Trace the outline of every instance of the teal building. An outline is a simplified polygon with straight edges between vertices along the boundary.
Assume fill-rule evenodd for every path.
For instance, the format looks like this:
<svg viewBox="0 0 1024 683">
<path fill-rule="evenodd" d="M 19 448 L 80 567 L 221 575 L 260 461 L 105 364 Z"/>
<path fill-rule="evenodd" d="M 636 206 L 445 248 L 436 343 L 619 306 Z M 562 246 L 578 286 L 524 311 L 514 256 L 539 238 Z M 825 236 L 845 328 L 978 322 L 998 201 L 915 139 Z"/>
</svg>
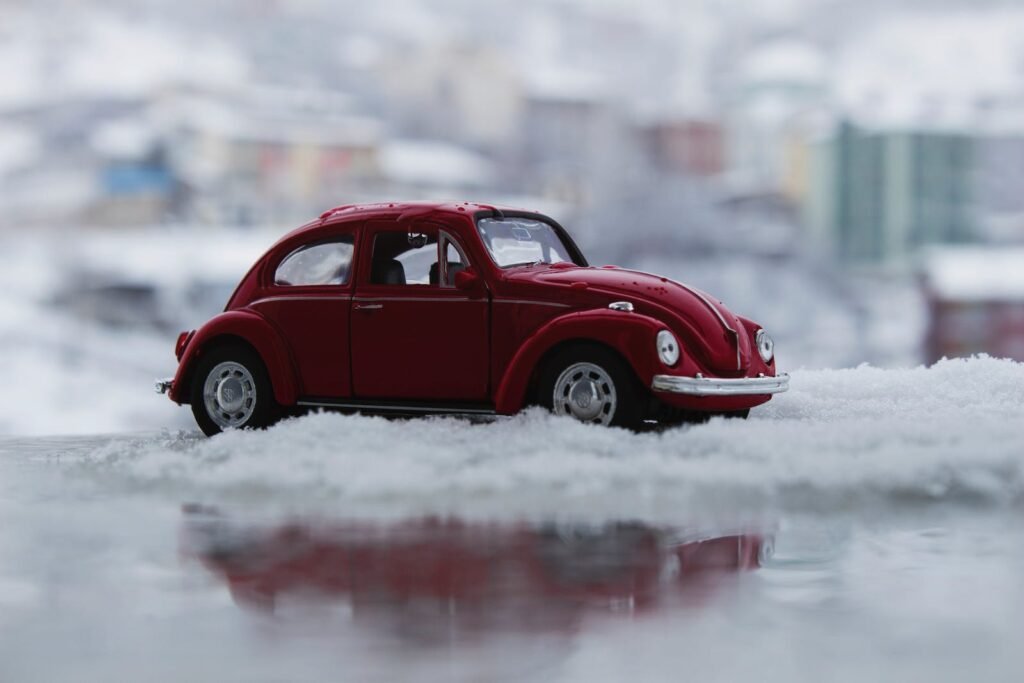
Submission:
<svg viewBox="0 0 1024 683">
<path fill-rule="evenodd" d="M 808 193 L 805 206 L 807 226 L 846 264 L 902 266 L 921 245 L 969 242 L 974 238 L 972 186 L 975 178 L 973 137 L 962 133 L 943 131 L 863 128 L 849 123 L 840 123 L 828 137 L 812 143 L 808 172 Z"/>
</svg>

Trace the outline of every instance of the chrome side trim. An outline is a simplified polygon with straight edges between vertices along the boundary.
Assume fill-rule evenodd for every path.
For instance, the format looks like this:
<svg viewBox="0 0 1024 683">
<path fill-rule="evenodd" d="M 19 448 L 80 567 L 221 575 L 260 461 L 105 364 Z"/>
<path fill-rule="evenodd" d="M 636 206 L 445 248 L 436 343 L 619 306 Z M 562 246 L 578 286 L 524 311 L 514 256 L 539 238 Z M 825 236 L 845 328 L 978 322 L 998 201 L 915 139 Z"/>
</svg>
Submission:
<svg viewBox="0 0 1024 683">
<path fill-rule="evenodd" d="M 609 304 L 607 309 L 626 312 L 634 312 L 635 309 L 633 303 L 626 301 L 617 301 Z"/>
<path fill-rule="evenodd" d="M 381 296 L 377 297 L 367 296 L 358 296 L 351 299 L 355 302 L 486 302 L 485 298 L 473 299 L 466 297 L 419 297 Z"/>
<path fill-rule="evenodd" d="M 305 407 L 313 407 L 391 412 L 433 414 L 496 415 L 495 411 L 491 409 L 455 406 L 434 406 L 390 404 L 378 404 L 359 402 L 300 400 L 296 404 Z"/>
<path fill-rule="evenodd" d="M 247 305 L 252 306 L 263 303 L 269 303 L 279 301 L 351 301 L 352 295 L 342 295 L 326 294 L 323 296 L 312 296 L 308 295 L 296 296 L 289 296 L 285 295 L 268 297 L 256 300 Z"/>
<path fill-rule="evenodd" d="M 787 391 L 789 387 L 789 374 L 783 374 L 773 377 L 754 377 L 733 379 L 721 378 L 687 377 L 668 375 L 655 375 L 651 384 L 651 390 L 671 393 L 695 396 L 737 396 L 775 394 Z"/>
<path fill-rule="evenodd" d="M 567 304 L 556 302 L 532 300 L 516 299 L 493 299 L 494 303 L 520 304 L 535 305 L 540 305 L 564 308 L 570 308 L 571 306 Z"/>
<path fill-rule="evenodd" d="M 158 380 L 155 383 L 155 389 L 156 393 L 161 394 L 165 394 L 172 388 L 173 384 L 173 378 L 168 378 L 164 379 Z"/>
</svg>

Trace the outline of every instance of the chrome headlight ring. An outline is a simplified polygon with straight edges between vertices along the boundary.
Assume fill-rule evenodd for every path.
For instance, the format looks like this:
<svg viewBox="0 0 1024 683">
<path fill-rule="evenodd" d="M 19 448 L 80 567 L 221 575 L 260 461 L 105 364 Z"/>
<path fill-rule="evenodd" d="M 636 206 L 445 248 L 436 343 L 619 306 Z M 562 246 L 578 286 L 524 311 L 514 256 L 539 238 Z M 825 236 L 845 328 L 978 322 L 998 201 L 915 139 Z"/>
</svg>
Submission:
<svg viewBox="0 0 1024 683">
<path fill-rule="evenodd" d="M 662 330 L 658 332 L 656 339 L 656 346 L 658 357 L 664 365 L 671 367 L 677 364 L 681 356 L 681 350 L 677 339 L 669 330 Z"/>
<path fill-rule="evenodd" d="M 774 357 L 774 342 L 770 335 L 767 334 L 764 329 L 758 329 L 755 336 L 755 340 L 759 355 L 765 363 L 770 363 Z"/>
</svg>

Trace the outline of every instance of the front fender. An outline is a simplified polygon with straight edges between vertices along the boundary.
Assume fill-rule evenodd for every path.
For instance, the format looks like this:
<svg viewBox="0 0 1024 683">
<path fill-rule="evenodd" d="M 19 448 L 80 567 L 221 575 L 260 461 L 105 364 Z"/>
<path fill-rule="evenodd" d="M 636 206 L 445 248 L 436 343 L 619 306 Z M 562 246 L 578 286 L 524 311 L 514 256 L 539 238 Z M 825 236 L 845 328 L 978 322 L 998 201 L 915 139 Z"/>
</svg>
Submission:
<svg viewBox="0 0 1024 683">
<path fill-rule="evenodd" d="M 170 398 L 180 404 L 189 402 L 188 389 L 192 371 L 198 359 L 211 344 L 227 337 L 236 337 L 252 346 L 263 360 L 269 375 L 277 403 L 283 406 L 293 405 L 299 396 L 298 375 L 285 342 L 270 322 L 256 312 L 245 310 L 235 310 L 222 313 L 212 319 L 197 331 L 184 350 L 170 393 Z"/>
<path fill-rule="evenodd" d="M 533 372 L 545 354 L 557 345 L 572 340 L 597 342 L 615 350 L 628 362 L 642 383 L 648 387 L 657 369 L 658 361 L 655 354 L 655 338 L 659 330 L 667 327 L 656 319 L 636 313 L 598 309 L 560 316 L 548 322 L 525 340 L 504 372 L 495 395 L 495 409 L 498 414 L 512 414 L 524 407 L 528 386 Z"/>
</svg>

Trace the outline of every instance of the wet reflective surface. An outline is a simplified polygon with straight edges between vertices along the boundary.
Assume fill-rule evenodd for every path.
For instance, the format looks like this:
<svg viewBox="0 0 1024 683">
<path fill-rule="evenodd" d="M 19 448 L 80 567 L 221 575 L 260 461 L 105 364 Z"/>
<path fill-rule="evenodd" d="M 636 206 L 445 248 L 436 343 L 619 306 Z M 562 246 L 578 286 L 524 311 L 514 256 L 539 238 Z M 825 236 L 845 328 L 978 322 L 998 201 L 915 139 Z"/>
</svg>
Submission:
<svg viewBox="0 0 1024 683">
<path fill-rule="evenodd" d="M 494 632 L 575 631 L 584 618 L 603 614 L 636 616 L 655 609 L 696 607 L 712 597 L 721 576 L 754 569 L 771 553 L 772 537 L 753 533 L 710 533 L 693 529 L 650 526 L 641 522 L 609 522 L 604 524 L 467 522 L 457 519 L 423 518 L 384 523 L 354 520 L 296 519 L 270 525 L 239 524 L 215 509 L 186 505 L 182 537 L 183 555 L 197 560 L 224 582 L 237 604 L 272 614 L 288 602 L 294 610 L 336 602 L 347 606 L 356 622 L 386 626 L 418 643 L 482 638 Z"/>
<path fill-rule="evenodd" d="M 1024 679 L 1020 616 L 1024 611 L 1024 532 L 1016 507 L 904 504 L 833 513 L 759 509 L 732 498 L 733 519 L 698 514 L 681 497 L 677 509 L 647 510 L 631 519 L 609 514 L 600 497 L 581 496 L 564 514 L 455 513 L 445 498 L 372 510 L 365 502 L 286 499 L 270 485 L 227 494 L 119 484 L 109 464 L 80 470 L 79 454 L 97 448 L 97 441 L 51 440 L 0 443 L 0 681 L 66 680 L 425 681 L 675 681 L 679 680 L 840 681 L 1018 681 Z"/>
</svg>

